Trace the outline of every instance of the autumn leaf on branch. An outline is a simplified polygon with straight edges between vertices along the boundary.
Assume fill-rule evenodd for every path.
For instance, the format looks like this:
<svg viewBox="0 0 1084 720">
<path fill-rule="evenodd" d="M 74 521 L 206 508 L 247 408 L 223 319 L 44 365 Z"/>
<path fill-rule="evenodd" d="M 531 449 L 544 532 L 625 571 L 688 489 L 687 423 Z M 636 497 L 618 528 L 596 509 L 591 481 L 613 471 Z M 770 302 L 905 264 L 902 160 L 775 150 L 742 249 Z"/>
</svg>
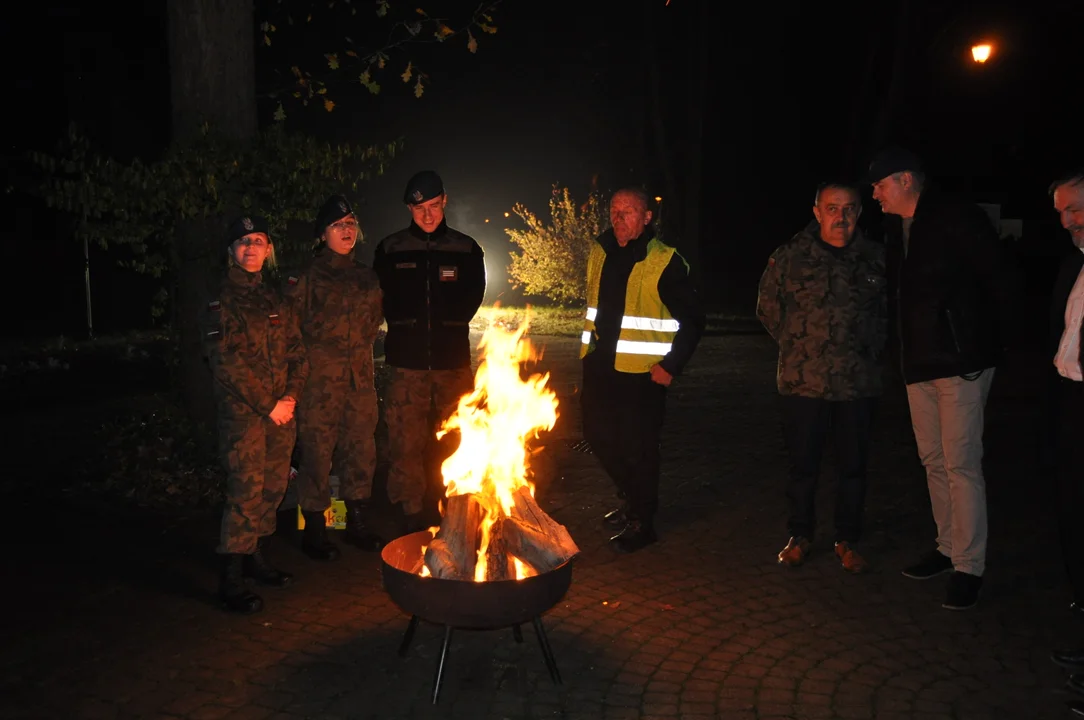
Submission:
<svg viewBox="0 0 1084 720">
<path fill-rule="evenodd" d="M 327 66 L 314 74 L 303 70 L 300 53 L 306 52 L 303 45 L 280 41 L 273 44 L 284 57 L 280 66 L 290 66 L 291 79 L 285 86 L 268 86 L 259 90 L 259 95 L 273 100 L 291 97 L 305 105 L 317 94 L 338 93 L 344 89 L 333 87 L 335 83 L 351 83 L 355 79 L 370 94 L 379 94 L 378 72 L 385 70 L 393 52 L 399 54 L 405 66 L 399 77 L 419 99 L 423 94 L 429 78 L 417 62 L 419 58 L 408 55 L 410 47 L 442 42 L 458 35 L 464 35 L 468 51 L 475 55 L 479 50 L 479 33 L 492 34 L 496 32 L 492 13 L 504 0 L 479 0 L 479 5 L 466 17 L 459 18 L 434 16 L 421 7 L 395 6 L 387 0 L 375 0 L 375 15 L 386 20 L 387 33 L 382 41 L 376 38 L 378 21 L 358 23 L 345 14 L 346 8 L 356 9 L 349 3 L 343 4 L 329 0 L 325 17 L 315 11 L 304 19 L 323 28 L 350 29 L 342 37 L 342 47 L 334 52 L 321 53 Z M 278 14 L 278 24 L 293 24 L 293 19 L 276 0 L 263 0 L 270 14 Z M 259 46 L 266 46 L 275 30 L 274 17 L 268 17 L 259 27 L 267 37 Z M 400 11 L 398 20 L 392 17 L 396 7 Z"/>
</svg>

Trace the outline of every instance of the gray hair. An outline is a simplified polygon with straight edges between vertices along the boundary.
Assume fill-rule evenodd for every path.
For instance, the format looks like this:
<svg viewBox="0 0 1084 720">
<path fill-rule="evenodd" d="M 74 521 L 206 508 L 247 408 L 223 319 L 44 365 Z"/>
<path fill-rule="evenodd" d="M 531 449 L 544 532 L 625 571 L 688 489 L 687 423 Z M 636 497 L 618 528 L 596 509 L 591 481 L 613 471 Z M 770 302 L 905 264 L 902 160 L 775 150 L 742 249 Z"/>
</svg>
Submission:
<svg viewBox="0 0 1084 720">
<path fill-rule="evenodd" d="M 853 193 L 858 199 L 859 205 L 861 205 L 861 191 L 858 184 L 847 181 L 833 180 L 821 182 L 817 187 L 814 199 L 814 205 L 818 204 L 822 192 L 831 189 L 845 190 Z"/>
<path fill-rule="evenodd" d="M 1056 178 L 1051 184 L 1048 189 L 1049 195 L 1053 196 L 1054 192 L 1059 188 L 1066 185 L 1075 186 L 1084 183 L 1084 166 L 1080 166 L 1064 173 Z"/>
<path fill-rule="evenodd" d="M 621 194 L 634 196 L 646 211 L 650 206 L 650 198 L 646 191 L 639 187 L 626 187 L 616 190 L 611 197 L 610 202 L 612 204 L 614 198 Z"/>
</svg>

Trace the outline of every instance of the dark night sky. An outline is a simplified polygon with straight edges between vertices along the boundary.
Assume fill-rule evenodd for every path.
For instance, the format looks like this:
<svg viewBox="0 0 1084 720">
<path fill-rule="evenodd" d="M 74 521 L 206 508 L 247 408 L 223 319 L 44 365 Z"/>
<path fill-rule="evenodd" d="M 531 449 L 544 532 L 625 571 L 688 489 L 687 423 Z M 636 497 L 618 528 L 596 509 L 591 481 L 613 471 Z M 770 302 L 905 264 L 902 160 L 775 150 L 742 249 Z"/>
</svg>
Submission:
<svg viewBox="0 0 1084 720">
<path fill-rule="evenodd" d="M 290 112 L 290 125 L 363 142 L 405 135 L 407 148 L 385 176 L 370 183 L 357 203 L 364 230 L 375 241 L 408 221 L 400 199 L 405 179 L 417 169 L 432 168 L 443 174 L 450 196 L 450 220 L 486 246 L 493 271 L 507 258 L 502 216 L 517 200 L 542 213 L 556 181 L 582 195 L 597 173 L 604 188 L 644 179 L 663 194 L 656 159 L 643 142 L 648 79 L 644 16 L 638 2 L 505 2 L 496 19 L 498 34 L 482 37 L 477 56 L 457 45 L 415 55 L 432 77 L 421 101 L 388 77 L 379 98 L 340 92 L 334 114 Z M 702 70 L 711 106 L 704 116 L 701 258 L 707 296 L 713 303 L 750 301 L 763 259 L 807 220 L 813 185 L 826 175 L 858 175 L 875 141 L 871 133 L 889 80 L 898 3 L 765 3 L 753 8 L 711 3 L 702 17 L 694 0 L 652 0 L 652 25 L 660 51 L 672 159 L 683 163 L 691 107 L 688 92 Z M 1082 158 L 1080 33 L 1084 31 L 1084 3 L 940 2 L 913 0 L 903 97 L 892 138 L 925 153 L 936 176 L 977 200 L 1005 202 L 1005 215 L 1025 218 L 1029 254 L 1043 256 L 1068 241 L 1058 233 L 1044 190 L 1052 172 Z M 153 156 L 168 139 L 169 93 L 162 0 L 105 4 L 44 0 L 31 6 L 24 21 L 2 26 L 6 67 L 14 71 L 14 90 L 9 99 L 9 156 L 30 148 L 48 148 L 73 118 L 103 147 L 114 154 Z M 13 331 L 36 335 L 77 334 L 83 318 L 81 250 L 23 197 L 7 196 L 3 237 L 19 264 L 51 263 L 58 282 L 20 293 L 41 310 Z M 140 288 L 98 252 L 94 261 L 96 323 L 104 329 L 120 329 L 142 313 L 138 291 L 115 293 L 116 288 Z M 966 49 L 979 37 L 993 37 L 1000 53 L 986 67 L 969 63 Z M 319 57 L 332 41 L 312 33 L 292 38 Z M 706 42 L 706 63 L 695 60 L 699 42 Z M 867 206 L 866 220 L 875 227 L 879 212 Z"/>
</svg>

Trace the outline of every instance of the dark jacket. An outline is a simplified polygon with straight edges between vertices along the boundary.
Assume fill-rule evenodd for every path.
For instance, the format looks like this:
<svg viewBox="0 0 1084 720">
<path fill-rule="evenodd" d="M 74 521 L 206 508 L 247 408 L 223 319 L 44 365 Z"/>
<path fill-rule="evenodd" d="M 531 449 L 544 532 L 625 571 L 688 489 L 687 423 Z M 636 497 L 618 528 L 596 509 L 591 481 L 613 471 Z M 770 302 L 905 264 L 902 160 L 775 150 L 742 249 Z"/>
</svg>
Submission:
<svg viewBox="0 0 1084 720">
<path fill-rule="evenodd" d="M 430 235 L 413 223 L 409 227 L 382 240 L 375 252 L 374 264 L 383 292 L 384 313 L 388 326 L 385 342 L 385 357 L 388 365 L 410 369 L 455 369 L 469 367 L 471 363 L 469 324 L 481 305 L 486 290 L 486 275 L 483 251 L 473 238 L 448 227 L 445 221 Z"/>
<path fill-rule="evenodd" d="M 591 370 L 613 371 L 617 344 L 625 308 L 627 284 L 634 265 L 646 258 L 648 244 L 654 236 L 650 228 L 623 248 L 619 246 L 611 228 L 601 234 L 597 240 L 606 253 L 599 284 L 598 310 L 595 322 L 596 348 L 584 358 L 585 367 Z M 680 375 L 693 354 L 703 334 L 706 322 L 706 315 L 689 276 L 688 267 L 679 253 L 675 252 L 660 277 L 657 287 L 659 298 L 679 324 L 669 352 L 658 364 L 673 376 Z"/>
<path fill-rule="evenodd" d="M 880 359 L 885 347 L 887 332 L 887 283 L 885 273 L 885 250 L 882 244 L 867 240 L 860 229 L 845 247 L 836 248 L 820 240 L 820 224 L 815 220 L 790 241 L 779 247 L 771 256 L 760 281 L 757 316 L 779 346 L 777 386 L 780 393 L 836 401 L 845 401 L 880 395 L 882 390 Z"/>
<path fill-rule="evenodd" d="M 886 222 L 890 289 L 895 301 L 902 373 L 907 384 L 974 373 L 998 365 L 1003 347 L 1016 332 L 1016 279 L 1007 262 L 998 234 L 983 209 L 972 203 L 959 202 L 930 188 L 922 192 L 914 215 L 906 255 L 903 248 L 902 219 L 891 215 Z"/>
<path fill-rule="evenodd" d="M 298 399 L 307 379 L 309 367 L 297 317 L 292 308 L 273 288 L 263 282 L 261 273 L 249 273 L 238 267 L 231 267 L 215 299 L 208 303 L 201 319 L 205 356 L 213 373 L 215 393 L 220 412 L 235 416 L 242 412 L 267 417 L 281 398 L 288 396 Z"/>
</svg>

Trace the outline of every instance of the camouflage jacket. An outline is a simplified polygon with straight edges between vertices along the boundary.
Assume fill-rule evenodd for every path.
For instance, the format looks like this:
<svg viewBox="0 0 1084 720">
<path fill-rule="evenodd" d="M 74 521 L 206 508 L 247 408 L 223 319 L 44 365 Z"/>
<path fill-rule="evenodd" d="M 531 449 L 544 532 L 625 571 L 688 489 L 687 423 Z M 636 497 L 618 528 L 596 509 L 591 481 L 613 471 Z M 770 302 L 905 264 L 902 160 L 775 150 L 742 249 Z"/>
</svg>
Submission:
<svg viewBox="0 0 1084 720">
<path fill-rule="evenodd" d="M 842 401 L 879 395 L 882 388 L 880 360 L 887 338 L 887 287 L 884 246 L 865 239 L 860 230 L 846 247 L 837 251 L 819 239 L 819 225 L 815 221 L 772 254 L 760 281 L 757 313 L 760 320 L 779 346 L 777 385 L 781 394 Z"/>
<path fill-rule="evenodd" d="M 311 261 L 302 273 L 287 278 L 285 294 L 291 299 L 300 318 L 302 334 L 308 349 L 312 376 L 334 381 L 349 380 L 356 389 L 370 388 L 374 385 L 373 346 L 383 321 L 381 292 L 378 278 L 372 270 L 356 260 L 353 253 L 341 256 L 324 247 Z"/>
<path fill-rule="evenodd" d="M 215 299 L 207 304 L 201 320 L 205 356 L 211 366 L 218 402 L 235 407 L 240 405 L 262 416 L 269 415 L 280 398 L 288 396 L 298 399 L 307 379 L 309 367 L 296 315 L 275 289 L 263 282 L 261 273 L 249 273 L 238 267 L 231 267 Z"/>
</svg>

